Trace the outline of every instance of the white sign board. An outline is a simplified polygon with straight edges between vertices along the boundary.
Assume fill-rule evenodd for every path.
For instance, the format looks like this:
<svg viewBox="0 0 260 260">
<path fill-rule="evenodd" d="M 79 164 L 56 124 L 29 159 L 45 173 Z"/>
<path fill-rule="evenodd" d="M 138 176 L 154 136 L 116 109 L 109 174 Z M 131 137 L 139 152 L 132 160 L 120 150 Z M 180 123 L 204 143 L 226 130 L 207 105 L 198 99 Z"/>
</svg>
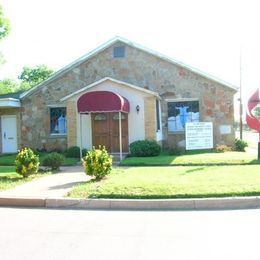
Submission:
<svg viewBox="0 0 260 260">
<path fill-rule="evenodd" d="M 213 148 L 213 126 L 212 122 L 190 122 L 185 124 L 186 148 L 186 150 L 205 149 L 209 149 Z"/>
<path fill-rule="evenodd" d="M 231 134 L 231 125 L 221 125 L 219 126 L 220 132 L 222 135 L 227 134 Z"/>
</svg>

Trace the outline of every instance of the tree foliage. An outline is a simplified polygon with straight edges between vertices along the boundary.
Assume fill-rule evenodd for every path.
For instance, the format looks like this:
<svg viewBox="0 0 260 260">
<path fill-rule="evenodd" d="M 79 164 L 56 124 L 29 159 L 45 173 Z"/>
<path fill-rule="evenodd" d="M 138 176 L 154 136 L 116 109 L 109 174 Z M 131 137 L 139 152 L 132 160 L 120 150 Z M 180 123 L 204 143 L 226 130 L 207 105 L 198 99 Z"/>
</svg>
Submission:
<svg viewBox="0 0 260 260">
<path fill-rule="evenodd" d="M 4 15 L 3 10 L 1 4 L 0 7 L 0 40 L 4 38 L 9 34 L 10 30 L 10 22 Z"/>
<path fill-rule="evenodd" d="M 0 7 L 0 40 L 1 40 L 7 36 L 9 34 L 10 30 L 10 23 L 8 19 L 4 16 L 3 10 L 1 4 Z M 3 55 L 0 51 L 0 64 L 6 63 L 5 62 L 5 60 Z"/>
<path fill-rule="evenodd" d="M 24 89 L 26 89 L 34 86 L 38 84 L 48 78 L 53 72 L 53 70 L 49 68 L 45 65 L 38 65 L 35 67 L 31 67 L 25 66 L 22 71 L 20 75 L 18 77 L 22 82 L 21 87 Z"/>
<path fill-rule="evenodd" d="M 11 79 L 2 79 L 4 80 L 0 80 L 0 94 L 3 94 L 12 93 L 16 92 L 20 90 L 20 88 L 19 84 L 15 81 Z"/>
<path fill-rule="evenodd" d="M 44 80 L 48 78 L 53 72 L 53 70 L 49 68 L 45 65 L 39 65 L 35 67 L 24 67 L 21 73 L 18 78 L 20 80 L 19 82 L 11 79 L 6 79 L 0 80 L 0 94 L 5 94 L 12 93 L 29 89 L 34 86 L 40 83 Z"/>
</svg>

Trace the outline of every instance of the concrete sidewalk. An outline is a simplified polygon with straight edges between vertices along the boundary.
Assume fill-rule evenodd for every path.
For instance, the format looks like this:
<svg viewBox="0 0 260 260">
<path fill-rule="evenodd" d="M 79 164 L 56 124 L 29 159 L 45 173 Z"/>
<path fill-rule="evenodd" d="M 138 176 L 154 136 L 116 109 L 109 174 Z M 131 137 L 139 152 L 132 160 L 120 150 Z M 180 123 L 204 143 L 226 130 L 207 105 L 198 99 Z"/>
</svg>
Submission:
<svg viewBox="0 0 260 260">
<path fill-rule="evenodd" d="M 90 178 L 83 171 L 82 166 L 77 166 L 73 167 L 62 167 L 59 173 L 43 177 L 21 185 L 6 191 L 0 192 L 0 206 L 12 206 L 35 207 L 58 208 L 70 208 L 93 209 L 99 209 L 144 210 L 182 210 L 227 209 L 237 209 L 260 208 L 260 197 L 237 197 L 192 199 L 149 199 L 145 200 L 141 199 L 89 199 L 65 198 L 66 194 L 72 189 L 74 185 L 87 182 Z"/>
<path fill-rule="evenodd" d="M 57 173 L 37 179 L 15 187 L 14 189 L 9 190 L 0 192 L 0 197 L 16 197 L 27 198 L 25 197 L 32 198 L 61 198 L 65 196 L 74 185 L 86 182 L 90 179 L 83 171 L 82 166 L 75 166 L 73 167 L 61 167 L 60 171 Z"/>
</svg>

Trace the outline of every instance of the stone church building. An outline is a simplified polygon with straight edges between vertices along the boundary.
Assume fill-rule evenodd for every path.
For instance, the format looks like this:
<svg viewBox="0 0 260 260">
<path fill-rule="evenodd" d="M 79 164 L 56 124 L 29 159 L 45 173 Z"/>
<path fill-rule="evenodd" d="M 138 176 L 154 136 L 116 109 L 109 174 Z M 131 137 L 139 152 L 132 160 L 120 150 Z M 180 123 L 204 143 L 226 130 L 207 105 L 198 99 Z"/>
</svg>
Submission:
<svg viewBox="0 0 260 260">
<path fill-rule="evenodd" d="M 234 131 L 233 127 L 234 119 L 233 97 L 237 90 L 236 87 L 206 74 L 198 70 L 127 40 L 116 37 L 58 71 L 45 81 L 22 94 L 0 95 L 0 153 L 7 153 L 15 152 L 22 147 L 31 147 L 35 149 L 63 150 L 71 146 L 78 146 L 89 149 L 93 146 L 105 145 L 110 152 L 116 153 L 120 151 L 128 152 L 129 144 L 137 140 L 151 139 L 155 140 L 165 148 L 180 146 L 185 146 L 185 123 L 190 122 L 212 122 L 214 146 L 218 144 L 232 145 L 234 141 Z"/>
</svg>

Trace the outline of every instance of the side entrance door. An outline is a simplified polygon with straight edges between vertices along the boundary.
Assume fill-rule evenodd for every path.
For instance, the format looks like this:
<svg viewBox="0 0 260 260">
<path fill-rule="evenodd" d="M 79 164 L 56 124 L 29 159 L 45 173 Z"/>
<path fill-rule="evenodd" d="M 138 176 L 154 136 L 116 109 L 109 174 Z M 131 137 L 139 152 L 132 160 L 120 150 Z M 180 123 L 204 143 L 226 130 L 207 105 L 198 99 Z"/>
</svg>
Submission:
<svg viewBox="0 0 260 260">
<path fill-rule="evenodd" d="M 17 128 L 16 117 L 15 115 L 11 115 L 9 116 L 2 116 L 1 118 L 2 146 L 2 152 L 5 153 L 13 153 L 17 152 Z"/>
<path fill-rule="evenodd" d="M 119 113 L 115 112 L 109 113 L 92 113 L 92 143 L 97 149 L 99 145 L 105 146 L 109 152 L 120 152 L 119 141 Z M 122 139 L 122 152 L 128 152 L 128 115 L 125 113 L 121 113 Z"/>
</svg>

